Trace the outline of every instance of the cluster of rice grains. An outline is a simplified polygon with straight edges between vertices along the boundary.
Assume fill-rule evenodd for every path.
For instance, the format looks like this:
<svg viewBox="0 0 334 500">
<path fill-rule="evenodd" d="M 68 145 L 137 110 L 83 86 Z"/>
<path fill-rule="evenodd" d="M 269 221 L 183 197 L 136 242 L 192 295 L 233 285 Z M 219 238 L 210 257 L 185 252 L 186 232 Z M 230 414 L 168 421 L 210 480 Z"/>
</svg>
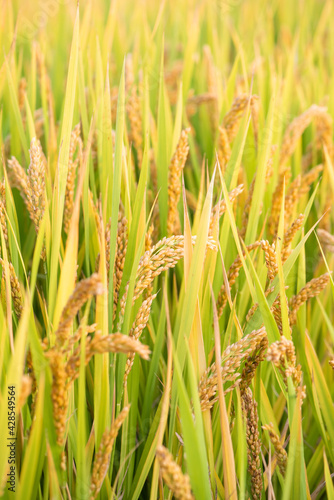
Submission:
<svg viewBox="0 0 334 500">
<path fill-rule="evenodd" d="M 66 440 L 66 427 L 69 398 L 69 391 L 72 383 L 79 376 L 81 347 L 79 342 L 84 334 L 85 337 L 85 361 L 87 365 L 94 355 L 108 352 L 137 353 L 144 359 L 149 359 L 149 348 L 143 345 L 135 338 L 118 333 L 107 335 L 102 335 L 96 329 L 96 325 L 85 325 L 80 323 L 76 331 L 71 335 L 75 318 L 82 307 L 91 297 L 104 293 L 102 283 L 98 274 L 93 274 L 88 278 L 80 281 L 63 309 L 55 335 L 55 341 L 52 347 L 48 341 L 43 343 L 45 355 L 49 360 L 52 376 L 52 391 L 53 413 L 58 445 L 63 448 Z M 112 443 L 105 448 L 111 452 Z M 95 471 L 96 476 L 102 473 Z M 61 465 L 65 467 L 65 461 Z M 95 332 L 94 336 L 89 335 Z"/>
</svg>

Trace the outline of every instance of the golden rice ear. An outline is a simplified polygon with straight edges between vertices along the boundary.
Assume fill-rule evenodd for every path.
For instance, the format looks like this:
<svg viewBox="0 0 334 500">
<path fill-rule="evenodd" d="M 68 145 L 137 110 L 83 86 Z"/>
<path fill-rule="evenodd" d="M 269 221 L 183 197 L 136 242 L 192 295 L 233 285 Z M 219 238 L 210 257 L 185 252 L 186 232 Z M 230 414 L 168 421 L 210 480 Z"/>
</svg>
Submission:
<svg viewBox="0 0 334 500">
<path fill-rule="evenodd" d="M 125 60 L 125 86 L 127 95 L 126 104 L 126 110 L 129 120 L 130 125 L 129 142 L 133 144 L 137 154 L 137 162 L 139 167 L 141 167 L 143 155 L 142 145 L 143 141 L 142 133 L 142 115 L 140 98 L 138 94 L 139 88 L 135 83 L 133 67 L 132 54 L 128 54 Z"/>
<path fill-rule="evenodd" d="M 290 311 L 289 316 L 291 326 L 295 325 L 297 321 L 297 313 L 302 304 L 304 304 L 308 299 L 319 295 L 322 290 L 326 287 L 330 280 L 330 276 L 329 273 L 326 273 L 321 276 L 310 281 L 301 289 L 299 293 L 291 298 L 289 302 Z"/>
<path fill-rule="evenodd" d="M 226 202 L 225 200 L 221 200 L 218 204 L 213 207 L 211 216 L 210 221 L 209 235 L 212 236 L 214 227 L 215 217 L 219 218 L 225 213 L 226 209 Z M 240 184 L 234 189 L 228 193 L 229 197 L 229 201 L 232 203 L 236 200 L 239 195 L 243 192 L 244 188 L 243 184 Z"/>
<path fill-rule="evenodd" d="M 160 468 L 160 472 L 163 479 L 168 487 L 173 493 L 175 498 L 181 500 L 194 500 L 194 496 L 192 495 L 189 476 L 187 474 L 183 474 L 181 469 L 174 459 L 170 452 L 163 445 L 159 445 L 156 450 L 156 455 Z"/>
<path fill-rule="evenodd" d="M 243 240 L 246 234 L 248 221 L 253 195 L 255 185 L 256 173 L 250 185 L 247 198 L 243 209 L 242 220 L 242 226 L 240 232 L 240 236 Z M 273 165 L 274 155 L 277 149 L 277 145 L 271 146 L 269 159 L 268 159 L 266 172 L 265 181 L 267 183 L 269 182 L 273 174 Z"/>
<path fill-rule="evenodd" d="M 287 161 L 292 154 L 296 146 L 297 142 L 304 131 L 310 124 L 314 118 L 323 118 L 326 114 L 326 108 L 315 105 L 312 105 L 311 107 L 299 116 L 294 119 L 288 127 L 284 135 L 281 148 L 279 164 L 281 170 L 287 162 Z"/>
<path fill-rule="evenodd" d="M 266 239 L 261 241 L 261 246 L 265 254 L 265 258 L 266 264 L 268 271 L 268 276 L 270 283 L 274 279 L 278 272 L 277 262 L 276 259 L 275 244 L 271 245 L 269 243 Z"/>
<path fill-rule="evenodd" d="M 288 456 L 278 435 L 275 433 L 273 423 L 262 426 L 262 430 L 267 430 L 269 434 L 270 440 L 274 448 L 274 451 L 278 466 L 281 474 L 284 478 L 286 473 Z"/>
<path fill-rule="evenodd" d="M 113 445 L 120 429 L 128 414 L 130 409 L 130 405 L 126 405 L 122 410 L 114 421 L 110 429 L 104 431 L 99 448 L 95 456 L 91 478 L 90 491 L 90 497 L 92 500 L 96 498 L 102 486 L 104 480 L 108 471 Z"/>
<path fill-rule="evenodd" d="M 82 160 L 82 155 L 83 147 L 82 140 L 80 136 L 81 132 L 81 126 L 79 122 L 74 128 L 71 134 L 69 156 L 68 171 L 65 196 L 64 213 L 63 222 L 64 230 L 67 235 L 69 228 L 74 206 L 74 199 L 75 181 L 79 164 Z M 74 160 L 74 156 L 77 149 L 78 149 L 78 153 L 76 158 Z"/>
<path fill-rule="evenodd" d="M 252 390 L 248 388 L 241 394 L 241 399 L 243 415 L 246 423 L 247 459 L 248 457 L 248 471 L 251 481 L 252 499 L 261 499 L 263 486 L 261 464 L 261 443 L 258 430 L 259 422 L 257 407 L 257 403 L 253 397 Z"/>
<path fill-rule="evenodd" d="M 178 235 L 166 238 L 166 237 L 161 240 L 149 250 L 145 252 L 139 263 L 136 275 L 136 280 L 137 280 L 134 291 L 133 302 L 150 286 L 155 278 L 168 269 L 174 268 L 179 260 L 184 256 L 184 235 Z M 217 247 L 216 243 L 213 238 L 209 236 L 206 247 L 216 251 Z M 127 288 L 121 300 L 121 311 L 124 311 L 127 295 Z M 194 245 L 196 241 L 196 236 L 192 236 L 192 244 Z"/>
<path fill-rule="evenodd" d="M 119 292 L 121 285 L 126 254 L 127 250 L 128 240 L 128 222 L 126 218 L 119 214 L 119 218 L 117 232 L 116 252 L 114 268 L 114 279 L 113 283 L 114 287 L 113 295 L 114 299 L 113 310 L 113 320 L 115 320 L 117 307 L 119 299 Z M 106 229 L 106 253 L 107 275 L 108 281 L 109 283 L 110 260 L 110 220 Z"/>
<path fill-rule="evenodd" d="M 322 246 L 324 250 L 329 252 L 334 253 L 334 236 L 327 231 L 323 229 L 318 229 L 317 232 L 319 239 L 320 243 Z"/>
<path fill-rule="evenodd" d="M 292 341 L 287 339 L 283 336 L 281 336 L 281 340 L 271 344 L 267 352 L 267 361 L 270 361 L 278 368 L 282 375 L 285 384 L 287 384 L 287 378 L 291 376 L 295 389 L 300 395 L 300 403 L 301 405 L 306 395 L 305 391 L 306 387 L 302 385 L 302 375 L 301 366 L 296 364 L 296 360 L 295 347 Z"/>
<path fill-rule="evenodd" d="M 57 438 L 57 444 L 62 447 L 64 445 L 66 424 L 68 404 L 69 404 L 68 397 L 68 390 L 66 384 L 67 375 L 65 367 L 65 360 L 62 353 L 55 349 L 50 349 L 47 354 L 49 361 L 52 374 L 52 393 L 51 395 L 53 407 L 53 415 Z"/>
<path fill-rule="evenodd" d="M 232 287 L 236 280 L 239 275 L 239 272 L 242 267 L 242 262 L 239 254 L 230 267 L 228 274 L 228 278 L 229 286 Z M 217 310 L 218 318 L 220 318 L 223 312 L 223 310 L 227 302 L 227 295 L 225 287 L 225 284 L 223 284 L 219 292 L 217 302 Z M 246 247 L 247 251 L 249 252 L 261 246 L 261 242 L 258 241 Z M 245 251 L 243 251 L 243 255 L 245 256 Z"/>
<path fill-rule="evenodd" d="M 137 314 L 135 320 L 129 333 L 129 337 L 134 339 L 138 341 L 140 337 L 148 322 L 152 304 L 153 301 L 158 294 L 154 294 L 149 296 L 141 305 Z M 131 352 L 133 353 L 128 353 L 123 383 L 125 387 L 127 384 L 127 379 L 133 365 L 135 356 L 135 352 Z"/>
<path fill-rule="evenodd" d="M 223 391 L 226 393 L 231 391 L 242 382 L 245 390 L 249 381 L 248 375 L 244 371 L 241 375 L 238 371 L 243 362 L 251 361 L 253 356 L 254 367 L 254 371 L 262 358 L 266 343 L 264 339 L 267 338 L 265 327 L 261 327 L 259 330 L 255 330 L 238 341 L 227 347 L 222 356 L 221 376 L 224 384 L 229 381 L 232 385 Z M 211 409 L 218 399 L 217 394 L 217 372 L 216 363 L 208 367 L 201 377 L 198 388 L 201 407 L 202 411 Z"/>
<path fill-rule="evenodd" d="M 289 256 L 291 252 L 291 244 L 295 236 L 299 230 L 302 226 L 305 218 L 303 214 L 300 214 L 293 222 L 289 228 L 287 230 L 284 235 L 282 250 L 281 254 L 282 264 L 286 261 Z"/>
<path fill-rule="evenodd" d="M 221 170 L 221 174 L 224 175 L 226 167 L 227 164 L 231 157 L 231 149 L 226 129 L 222 126 L 219 127 L 218 148 L 218 155 L 219 165 Z"/>
<path fill-rule="evenodd" d="M 75 317 L 78 312 L 91 296 L 95 295 L 99 295 L 103 293 L 103 287 L 101 279 L 97 273 L 94 273 L 88 278 L 79 282 L 66 304 L 62 312 L 57 330 L 55 334 L 57 346 L 61 348 L 68 339 L 69 333 Z"/>
<path fill-rule="evenodd" d="M 39 140 L 33 137 L 30 147 L 30 164 L 27 172 L 28 180 L 27 205 L 30 216 L 34 223 L 37 232 L 38 232 L 41 219 L 43 218 L 45 207 L 45 166 L 43 160 L 43 152 Z"/>
<path fill-rule="evenodd" d="M 189 150 L 188 137 L 190 131 L 190 127 L 181 132 L 181 135 L 169 167 L 168 184 L 168 205 L 167 228 L 167 234 L 170 236 L 180 233 L 180 224 L 178 210 L 178 204 L 181 192 L 181 174 L 184 168 L 187 158 Z"/>
<path fill-rule="evenodd" d="M 9 270 L 9 275 L 11 291 L 11 295 L 13 303 L 14 311 L 19 319 L 23 310 L 23 298 L 20 285 L 13 266 L 12 263 L 8 262 Z M 0 262 L 2 266 L 3 272 L 2 279 L 3 277 L 1 289 L 4 283 L 6 268 L 4 260 L 0 257 Z"/>
<path fill-rule="evenodd" d="M 251 97 L 247 94 L 240 94 L 235 98 L 233 102 L 230 110 L 225 116 L 223 120 L 223 126 L 226 130 L 227 135 L 229 143 L 231 143 L 237 134 L 239 123 L 248 105 L 249 101 L 258 96 L 251 96 Z"/>
</svg>

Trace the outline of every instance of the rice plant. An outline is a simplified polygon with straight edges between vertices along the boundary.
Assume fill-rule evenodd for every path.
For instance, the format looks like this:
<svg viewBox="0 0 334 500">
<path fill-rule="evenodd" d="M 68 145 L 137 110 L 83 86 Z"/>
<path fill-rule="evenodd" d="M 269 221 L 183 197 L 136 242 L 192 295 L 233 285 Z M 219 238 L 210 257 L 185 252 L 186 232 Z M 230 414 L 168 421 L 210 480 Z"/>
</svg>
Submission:
<svg viewBox="0 0 334 500">
<path fill-rule="evenodd" d="M 333 131 L 334 103 L 334 5 L 332 1 L 282 2 L 222 0 L 137 1 L 75 0 L 1 0 L 0 21 L 0 236 L 1 296 L 0 319 L 0 498 L 12 499 L 199 499 L 334 499 L 334 285 L 332 273 L 334 262 L 334 154 Z"/>
</svg>

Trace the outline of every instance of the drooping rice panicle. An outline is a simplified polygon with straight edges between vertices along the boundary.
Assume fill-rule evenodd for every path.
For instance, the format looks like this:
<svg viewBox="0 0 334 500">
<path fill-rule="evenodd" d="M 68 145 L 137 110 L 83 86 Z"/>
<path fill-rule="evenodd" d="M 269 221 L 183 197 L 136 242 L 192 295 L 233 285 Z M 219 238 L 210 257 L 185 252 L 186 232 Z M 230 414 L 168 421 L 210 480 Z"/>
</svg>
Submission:
<svg viewBox="0 0 334 500">
<path fill-rule="evenodd" d="M 93 500 L 97 497 L 107 473 L 114 443 L 120 429 L 130 410 L 130 405 L 124 407 L 112 424 L 110 430 L 106 429 L 103 434 L 100 445 L 95 457 L 92 472 L 90 488 L 90 499 Z"/>
<path fill-rule="evenodd" d="M 234 387 L 242 382 L 241 374 L 238 371 L 242 363 L 246 361 L 249 356 L 256 356 L 257 352 L 263 348 L 263 339 L 267 337 L 265 328 L 261 327 L 259 330 L 255 330 L 227 348 L 222 355 L 221 360 L 222 360 L 221 375 L 223 383 L 232 383 L 229 387 L 224 387 L 224 392 L 227 393 L 234 389 Z M 202 411 L 212 408 L 212 407 L 218 399 L 217 392 L 217 378 L 216 363 L 213 363 L 203 374 L 199 383 L 199 395 Z M 244 380 L 248 380 L 245 371 Z"/>
<path fill-rule="evenodd" d="M 328 251 L 329 252 L 334 253 L 334 236 L 327 231 L 323 229 L 317 229 L 317 234 L 319 238 L 320 243 L 324 251 Z"/>
<path fill-rule="evenodd" d="M 20 285 L 13 264 L 9 262 L 8 264 L 9 270 L 9 277 L 10 281 L 11 295 L 13 303 L 14 311 L 18 318 L 20 317 L 23 309 L 23 298 Z M 4 260 L 0 257 L 0 263 L 2 267 L 2 281 L 1 288 L 4 289 L 5 285 L 5 278 L 6 268 Z"/>
<path fill-rule="evenodd" d="M 304 215 L 300 214 L 293 222 L 289 228 L 287 230 L 284 235 L 281 256 L 282 264 L 286 261 L 289 256 L 291 252 L 291 244 L 295 236 L 299 230 L 302 226 L 304 221 Z"/>
<path fill-rule="evenodd" d="M 82 141 L 80 136 L 81 132 L 81 126 L 79 122 L 72 131 L 71 136 L 69 158 L 67 179 L 65 196 L 64 215 L 63 219 L 64 231 L 68 233 L 74 205 L 74 198 L 75 182 L 78 166 L 82 158 L 82 154 L 83 146 Z M 75 152 L 78 146 L 78 154 L 76 158 L 74 158 Z"/>
<path fill-rule="evenodd" d="M 148 322 L 151 309 L 152 303 L 157 294 L 149 296 L 141 305 L 137 314 L 135 320 L 129 333 L 129 337 L 138 340 L 140 337 L 142 332 L 146 326 Z M 133 351 L 132 353 L 128 353 L 125 370 L 124 378 L 123 383 L 126 387 L 128 377 L 134 362 L 135 354 Z"/>
<path fill-rule="evenodd" d="M 314 278 L 310 281 L 302 288 L 298 294 L 292 297 L 289 301 L 289 306 L 290 310 L 289 314 L 289 318 L 291 326 L 295 325 L 297 321 L 297 313 L 302 304 L 304 304 L 308 299 L 316 296 L 320 294 L 322 290 L 326 287 L 330 280 L 330 274 L 326 273 L 319 277 Z"/>
<path fill-rule="evenodd" d="M 47 353 L 47 357 L 48 357 L 52 374 L 52 391 L 51 395 L 53 407 L 53 416 L 57 439 L 57 443 L 61 448 L 64 445 L 67 413 L 69 403 L 68 396 L 68 390 L 66 384 L 66 380 L 67 376 L 65 368 L 65 360 L 63 355 L 56 349 L 50 349 Z"/>
<path fill-rule="evenodd" d="M 270 361 L 278 368 L 282 375 L 285 384 L 287 384 L 287 378 L 291 376 L 295 389 L 300 393 L 301 399 L 301 403 L 306 396 L 305 391 L 305 386 L 302 386 L 302 376 L 301 365 L 296 365 L 296 360 L 295 347 L 292 341 L 287 339 L 281 335 L 281 339 L 271 344 L 267 352 L 267 361 Z"/>
<path fill-rule="evenodd" d="M 250 185 L 247 198 L 244 207 L 242 217 L 242 227 L 240 231 L 240 235 L 243 240 L 246 234 L 246 233 L 251 204 L 253 196 L 254 188 L 255 187 L 256 173 Z M 265 179 L 266 185 L 270 180 L 273 173 L 273 162 L 274 156 L 277 146 L 271 146 L 271 150 L 269 158 L 267 164 Z"/>
<path fill-rule="evenodd" d="M 256 96 L 251 96 L 251 97 L 247 94 L 241 94 L 236 97 L 233 102 L 230 110 L 225 116 L 223 120 L 223 126 L 226 130 L 229 142 L 230 144 L 236 136 L 240 120 L 244 113 L 247 107 L 249 102 L 258 97 Z"/>
<path fill-rule="evenodd" d="M 266 239 L 261 241 L 261 246 L 265 254 L 265 258 L 266 264 L 268 271 L 268 277 L 270 282 L 274 279 L 278 272 L 278 268 L 276 258 L 275 244 L 271 245 L 269 243 Z"/>
<path fill-rule="evenodd" d="M 324 115 L 326 112 L 326 108 L 317 106 L 318 105 L 312 105 L 311 107 L 299 116 L 294 119 L 287 128 L 283 138 L 282 143 L 279 163 L 281 168 L 285 165 L 287 161 L 292 154 L 296 146 L 298 140 L 305 130 L 309 125 L 314 118 Z"/>
<path fill-rule="evenodd" d="M 241 397 L 243 415 L 246 422 L 246 437 L 247 447 L 248 471 L 251 482 L 252 499 L 260 499 L 262 494 L 263 484 L 261 466 L 261 443 L 258 429 L 259 423 L 257 407 L 257 403 L 253 397 L 251 389 L 247 388 L 243 393 Z"/>
<path fill-rule="evenodd" d="M 125 61 L 126 88 L 127 98 L 126 109 L 130 124 L 130 139 L 136 149 L 138 165 L 141 166 L 142 160 L 142 123 L 141 104 L 140 99 L 137 93 L 137 87 L 135 84 L 133 69 L 132 55 L 128 54 Z"/>
<path fill-rule="evenodd" d="M 101 279 L 98 274 L 94 273 L 90 277 L 80 281 L 77 285 L 71 296 L 68 300 L 61 314 L 58 327 L 55 333 L 56 339 L 56 343 L 61 348 L 68 339 L 71 327 L 74 319 L 78 312 L 88 299 L 94 295 L 99 295 L 103 293 L 103 287 Z"/>
<path fill-rule="evenodd" d="M 286 472 L 287 466 L 288 456 L 279 437 L 274 430 L 273 423 L 262 426 L 262 430 L 267 430 L 269 434 L 270 440 L 274 448 L 275 456 L 277 460 L 277 464 L 282 475 L 284 478 Z"/>
<path fill-rule="evenodd" d="M 226 202 L 225 200 L 221 200 L 220 202 L 213 207 L 210 221 L 210 225 L 209 234 L 212 235 L 214 224 L 215 217 L 218 217 L 218 219 L 225 213 L 226 209 Z M 233 203 L 239 195 L 243 192 L 244 187 L 241 183 L 240 185 L 236 187 L 236 188 L 229 192 L 229 199 L 230 203 Z"/>
<path fill-rule="evenodd" d="M 150 349 L 136 339 L 132 337 L 118 333 L 106 335 L 102 335 L 98 332 L 96 332 L 93 338 L 87 336 L 86 343 L 85 364 L 88 364 L 94 355 L 106 353 L 122 353 L 126 354 L 131 353 L 136 353 L 145 360 L 149 360 Z M 67 383 L 68 387 L 79 375 L 81 348 L 79 345 L 74 351 L 67 361 L 65 366 L 66 374 L 68 379 Z"/>
<path fill-rule="evenodd" d="M 231 155 L 231 149 L 228 138 L 226 130 L 224 127 L 220 126 L 219 128 L 218 151 L 218 157 L 221 174 L 224 175 L 227 163 L 229 162 Z"/>
<path fill-rule="evenodd" d="M 183 500 L 194 500 L 194 496 L 192 495 L 190 481 L 189 476 L 184 474 L 183 473 L 179 465 L 175 461 L 168 449 L 161 445 L 156 448 L 156 456 L 159 463 L 161 476 L 162 476 L 166 484 L 176 499 Z"/>
<path fill-rule="evenodd" d="M 217 98 L 208 104 L 208 110 L 210 118 L 211 129 L 212 133 L 216 133 L 218 127 L 219 117 L 218 100 L 217 77 L 217 73 L 210 47 L 209 45 L 205 45 L 203 48 L 204 57 L 206 65 L 207 82 L 208 88 L 208 93 L 211 95 L 215 95 Z"/>
<path fill-rule="evenodd" d="M 181 132 L 181 135 L 173 157 L 169 166 L 168 187 L 168 205 L 167 228 L 167 234 L 171 236 L 180 232 L 180 224 L 178 212 L 178 204 L 181 192 L 181 181 L 180 177 L 185 165 L 189 151 L 188 136 L 190 129 L 188 128 Z"/>
<path fill-rule="evenodd" d="M 236 281 L 239 275 L 239 272 L 242 267 L 242 262 L 239 254 L 230 267 L 228 273 L 227 277 L 228 279 L 229 285 L 231 288 Z M 222 314 L 224 308 L 227 302 L 227 295 L 225 287 L 225 284 L 223 284 L 219 292 L 217 300 L 217 308 L 218 318 L 220 318 Z M 248 252 L 252 251 L 254 249 L 258 248 L 261 244 L 261 242 L 256 242 L 246 247 Z M 243 255 L 245 256 L 245 251 L 243 251 Z"/>
<path fill-rule="evenodd" d="M 121 285 L 126 254 L 128 241 L 128 223 L 126 217 L 119 214 L 117 233 L 116 254 L 115 258 L 114 271 L 114 283 L 113 281 L 114 290 L 113 319 L 115 319 L 117 306 L 119 299 L 119 292 Z M 110 225 L 108 225 L 106 231 L 106 257 L 108 278 L 109 280 L 110 254 Z"/>
</svg>

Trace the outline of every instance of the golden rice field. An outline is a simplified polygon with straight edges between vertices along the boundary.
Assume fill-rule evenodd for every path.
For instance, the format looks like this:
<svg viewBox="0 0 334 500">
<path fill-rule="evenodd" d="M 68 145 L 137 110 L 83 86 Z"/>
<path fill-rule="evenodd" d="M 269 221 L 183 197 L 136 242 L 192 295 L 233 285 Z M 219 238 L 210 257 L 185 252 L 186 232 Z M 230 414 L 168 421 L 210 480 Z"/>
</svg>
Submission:
<svg viewBox="0 0 334 500">
<path fill-rule="evenodd" d="M 198 0 L 79 0 L 0 0 L 0 239 L 1 293 L 0 318 L 0 497 L 11 500 L 100 500 L 334 499 L 334 209 L 334 55 L 334 1 Z"/>
</svg>

